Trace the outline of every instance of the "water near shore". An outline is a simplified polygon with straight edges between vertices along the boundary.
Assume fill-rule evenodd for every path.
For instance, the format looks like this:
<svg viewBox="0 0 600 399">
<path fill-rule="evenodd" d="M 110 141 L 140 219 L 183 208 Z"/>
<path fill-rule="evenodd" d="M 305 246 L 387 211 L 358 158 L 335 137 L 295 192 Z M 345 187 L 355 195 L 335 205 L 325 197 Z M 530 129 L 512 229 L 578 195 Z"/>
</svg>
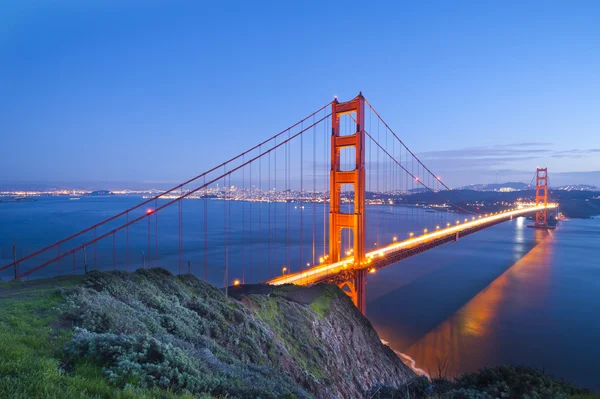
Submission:
<svg viewBox="0 0 600 399">
<path fill-rule="evenodd" d="M 448 372 L 453 375 L 485 366 L 506 363 L 531 365 L 590 388 L 599 389 L 600 355 L 598 316 L 600 312 L 600 220 L 568 220 L 551 232 L 528 229 L 526 220 L 521 218 L 494 227 L 369 275 L 367 314 L 379 333 L 393 348 L 414 360 L 415 367 L 436 373 L 438 360 L 446 360 Z M 202 278 L 206 270 L 210 283 L 223 285 L 225 250 L 227 246 L 230 262 L 228 279 L 262 280 L 279 272 L 284 264 L 298 269 L 323 253 L 323 223 L 328 210 L 321 205 L 306 204 L 303 210 L 290 205 L 208 201 L 208 253 L 204 264 L 204 201 L 184 201 L 184 246 L 182 270 L 186 272 L 189 259 L 191 272 Z M 76 202 L 64 198 L 40 198 L 34 202 L 0 204 L 0 262 L 4 264 L 12 261 L 12 244 L 16 241 L 18 256 L 25 255 L 140 202 L 140 197 L 85 197 Z M 113 253 L 112 239 L 98 243 L 96 261 L 98 269 L 111 270 L 115 261 L 119 269 L 140 267 L 144 262 L 178 272 L 177 209 L 160 213 L 157 230 L 155 218 L 151 220 L 149 246 L 147 221 L 129 229 L 129 251 L 125 246 L 125 232 L 117 234 Z M 419 226 L 434 228 L 465 215 L 433 213 L 411 208 L 379 206 L 368 209 L 368 219 L 373 221 L 368 233 L 368 242 L 389 242 L 393 236 L 404 237 Z M 83 257 L 62 260 L 60 274 L 83 271 Z M 54 276 L 59 268 L 54 263 L 36 276 Z M 93 247 L 87 251 L 88 264 L 94 263 Z M 13 271 L 7 270 L 0 278 L 9 278 Z M 34 263 L 20 265 L 25 271 Z M 154 248 L 158 234 L 158 255 Z M 79 241 L 92 238 L 90 233 Z M 290 247 L 289 255 L 281 248 Z"/>
<path fill-rule="evenodd" d="M 600 390 L 600 346 L 597 341 L 600 336 L 600 296 L 600 220 L 571 220 L 561 223 L 558 229 L 550 232 L 529 230 L 522 218 L 476 234 L 458 243 L 445 246 L 381 271 L 370 278 L 368 286 L 368 316 L 380 334 L 393 348 L 414 360 L 414 366 L 437 376 L 439 364 L 447 364 L 446 371 L 451 376 L 483 367 L 507 363 L 533 366 L 595 390 Z"/>
</svg>

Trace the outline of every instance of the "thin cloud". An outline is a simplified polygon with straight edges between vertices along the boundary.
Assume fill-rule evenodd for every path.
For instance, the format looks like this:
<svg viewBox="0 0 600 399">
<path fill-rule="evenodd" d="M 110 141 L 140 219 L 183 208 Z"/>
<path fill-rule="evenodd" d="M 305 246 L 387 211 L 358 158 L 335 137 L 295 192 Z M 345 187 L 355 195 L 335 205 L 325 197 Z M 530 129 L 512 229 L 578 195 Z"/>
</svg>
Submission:
<svg viewBox="0 0 600 399">
<path fill-rule="evenodd" d="M 503 148 L 507 147 L 511 148 L 516 147 L 546 147 L 552 145 L 552 143 L 548 142 L 523 142 L 519 143 L 503 144 L 496 145 L 493 147 Z"/>
<path fill-rule="evenodd" d="M 471 160 L 484 159 L 492 161 L 503 162 L 517 161 L 523 159 L 523 154 L 530 154 L 525 159 L 539 158 L 546 156 L 556 158 L 563 158 L 568 157 L 575 158 L 579 158 L 596 153 L 600 153 L 600 149 L 582 149 L 554 150 L 542 147 L 550 143 L 525 142 L 487 147 L 467 147 L 460 149 L 421 152 L 419 156 L 427 160 L 443 159 L 447 161 L 454 160 Z"/>
</svg>

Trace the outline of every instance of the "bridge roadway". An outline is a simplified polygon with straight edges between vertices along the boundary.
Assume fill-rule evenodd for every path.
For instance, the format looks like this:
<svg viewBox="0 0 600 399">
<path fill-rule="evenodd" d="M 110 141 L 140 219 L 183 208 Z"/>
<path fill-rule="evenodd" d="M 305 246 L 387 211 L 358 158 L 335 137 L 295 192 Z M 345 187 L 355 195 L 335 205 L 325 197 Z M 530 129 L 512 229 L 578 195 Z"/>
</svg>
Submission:
<svg viewBox="0 0 600 399">
<path fill-rule="evenodd" d="M 449 242 L 457 240 L 468 235 L 520 216 L 524 216 L 544 210 L 552 210 L 556 208 L 557 204 L 550 204 L 546 206 L 530 206 L 519 209 L 513 209 L 482 216 L 448 227 L 437 229 L 431 232 L 401 241 L 392 243 L 384 247 L 368 252 L 366 256 L 366 262 L 359 268 L 366 268 L 371 272 Z M 354 256 L 349 256 L 338 262 L 320 264 L 299 272 L 285 274 L 265 282 L 274 285 L 290 284 L 303 285 L 310 285 L 322 282 L 333 282 L 346 280 L 349 272 L 355 269 Z"/>
</svg>

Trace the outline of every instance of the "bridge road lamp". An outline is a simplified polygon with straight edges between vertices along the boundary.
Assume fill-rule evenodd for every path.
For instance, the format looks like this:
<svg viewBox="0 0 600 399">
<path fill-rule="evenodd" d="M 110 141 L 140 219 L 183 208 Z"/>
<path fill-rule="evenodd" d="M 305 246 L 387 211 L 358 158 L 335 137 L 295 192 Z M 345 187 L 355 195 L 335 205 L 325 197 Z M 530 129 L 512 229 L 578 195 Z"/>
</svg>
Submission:
<svg viewBox="0 0 600 399">
<path fill-rule="evenodd" d="M 286 268 L 288 267 L 283 267 L 282 270 L 282 275 L 284 275 L 288 269 Z"/>
</svg>

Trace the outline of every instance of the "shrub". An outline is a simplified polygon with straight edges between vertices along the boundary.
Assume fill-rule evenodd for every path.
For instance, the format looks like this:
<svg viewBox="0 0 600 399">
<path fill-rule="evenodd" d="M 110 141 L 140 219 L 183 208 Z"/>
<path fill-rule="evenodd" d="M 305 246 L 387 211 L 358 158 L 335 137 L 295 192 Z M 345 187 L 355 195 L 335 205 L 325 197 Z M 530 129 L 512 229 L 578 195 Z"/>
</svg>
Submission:
<svg viewBox="0 0 600 399">
<path fill-rule="evenodd" d="M 257 325 L 243 305 L 234 300 L 228 299 L 216 289 L 192 276 L 176 277 L 161 269 L 147 269 L 129 273 L 120 272 L 108 273 L 93 272 L 89 274 L 84 287 L 77 287 L 64 292 L 66 300 L 65 315 L 78 327 L 65 353 L 72 358 L 103 362 L 106 376 L 114 383 L 120 386 L 159 387 L 177 392 L 202 393 L 240 397 L 282 397 L 289 394 L 307 398 L 307 393 L 297 387 L 290 378 L 274 367 L 278 363 L 267 354 L 272 343 L 269 333 Z"/>
</svg>

